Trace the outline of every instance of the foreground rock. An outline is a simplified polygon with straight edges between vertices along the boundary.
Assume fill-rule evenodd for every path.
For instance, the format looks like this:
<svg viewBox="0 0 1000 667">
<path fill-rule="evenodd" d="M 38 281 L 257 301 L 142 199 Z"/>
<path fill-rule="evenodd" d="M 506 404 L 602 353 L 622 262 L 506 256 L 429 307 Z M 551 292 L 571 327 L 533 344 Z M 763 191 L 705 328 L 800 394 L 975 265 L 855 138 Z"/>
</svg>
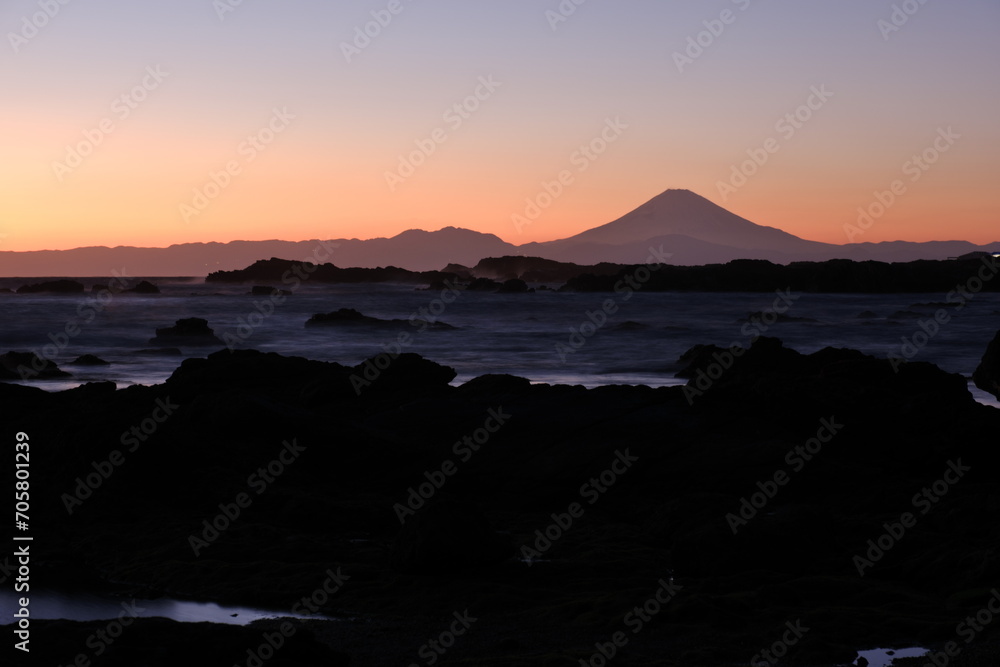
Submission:
<svg viewBox="0 0 1000 667">
<path fill-rule="evenodd" d="M 917 644 L 939 646 L 955 638 L 955 623 L 985 607 L 1000 576 L 1000 525 L 995 520 L 1000 411 L 972 400 L 965 379 L 924 363 L 893 364 L 855 351 L 829 348 L 805 356 L 772 338 L 760 338 L 746 351 L 702 346 L 685 356 L 688 386 L 667 388 L 550 386 L 498 374 L 454 386 L 455 371 L 413 354 L 381 355 L 354 366 L 248 351 L 223 351 L 184 361 L 163 385 L 83 388 L 57 393 L 0 383 L 0 428 L 32 437 L 34 557 L 46 579 L 126 581 L 145 592 L 290 609 L 338 567 L 350 578 L 320 608 L 356 621 L 314 625 L 317 640 L 363 664 L 420 664 L 419 648 L 465 612 L 479 620 L 446 657 L 457 665 L 578 664 L 625 626 L 626 614 L 676 586 L 616 659 L 616 664 L 686 666 L 744 664 L 779 638 L 790 619 L 811 629 L 782 660 L 781 665 L 850 665 L 858 648 Z M 77 640 L 53 638 L 70 658 L 81 650 Z M 15 482 L 11 465 L 0 471 L 6 484 Z"/>
<path fill-rule="evenodd" d="M 173 327 L 156 328 L 156 336 L 148 341 L 150 344 L 168 346 L 192 346 L 223 345 L 222 340 L 217 337 L 214 332 L 208 325 L 208 321 L 201 318 L 178 319 Z"/>
<path fill-rule="evenodd" d="M 84 292 L 85 286 L 77 281 L 64 279 L 25 285 L 17 289 L 17 294 L 51 293 L 66 294 L 78 294 Z"/>
<path fill-rule="evenodd" d="M 125 617 L 127 624 L 117 621 L 73 622 L 62 620 L 33 620 L 33 636 L 30 645 L 31 665 L 95 664 L 104 667 L 136 667 L 140 665 L 186 665 L 190 667 L 236 665 L 265 664 L 271 667 L 347 667 L 350 663 L 349 656 L 336 652 L 316 639 L 314 630 L 301 621 L 285 620 L 260 622 L 247 626 L 223 625 L 204 623 L 182 623 L 160 618 Z M 84 662 L 74 662 L 75 656 L 83 656 Z M 260 655 L 272 655 L 269 660 L 261 660 Z"/>
<path fill-rule="evenodd" d="M 12 351 L 0 356 L 0 380 L 30 380 L 69 377 L 70 373 L 60 370 L 54 361 L 40 357 L 33 353 Z"/>
<path fill-rule="evenodd" d="M 991 394 L 1000 399 L 1000 330 L 989 345 L 979 365 L 972 376 L 977 387 Z"/>
</svg>

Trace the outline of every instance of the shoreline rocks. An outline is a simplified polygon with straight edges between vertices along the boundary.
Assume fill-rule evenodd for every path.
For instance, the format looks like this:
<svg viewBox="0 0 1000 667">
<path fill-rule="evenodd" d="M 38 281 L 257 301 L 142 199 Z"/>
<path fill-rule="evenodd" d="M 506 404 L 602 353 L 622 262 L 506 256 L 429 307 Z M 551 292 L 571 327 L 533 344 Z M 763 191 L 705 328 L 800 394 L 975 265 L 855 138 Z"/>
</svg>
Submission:
<svg viewBox="0 0 1000 667">
<path fill-rule="evenodd" d="M 185 359 L 164 384 L 117 389 L 108 384 L 60 392 L 0 383 L 4 428 L 32 434 L 34 556 L 50 572 L 71 572 L 174 596 L 288 609 L 323 582 L 327 570 L 340 568 L 350 579 L 319 608 L 365 621 L 357 626 L 317 623 L 317 640 L 365 664 L 385 639 L 358 628 L 396 626 L 391 636 L 420 637 L 410 655 L 458 609 L 484 620 L 465 638 L 465 659 L 481 664 L 532 663 L 540 654 L 577 663 L 621 626 L 623 614 L 650 599 L 664 580 L 681 588 L 630 649 L 629 661 L 654 665 L 666 655 L 683 665 L 736 664 L 791 618 L 824 630 L 807 634 L 783 664 L 849 662 L 856 648 L 948 641 L 958 620 L 981 608 L 1000 574 L 1000 528 L 994 516 L 1000 411 L 974 401 L 963 378 L 918 361 L 899 366 L 854 350 L 829 348 L 805 355 L 765 336 L 738 355 L 714 346 L 699 346 L 683 356 L 689 383 L 682 387 L 544 385 L 511 376 L 483 376 L 454 387 L 455 370 L 411 353 L 374 357 L 355 367 L 244 349 Z M 883 537 L 905 511 L 916 525 Z M 395 507 L 402 503 L 415 511 L 402 522 Z M 517 644 L 495 642 L 518 628 Z M 923 488 L 936 501 L 913 505 Z M 192 535 L 207 544 L 193 551 Z"/>
<path fill-rule="evenodd" d="M 11 351 L 0 356 L 0 380 L 25 380 L 52 379 L 70 377 L 70 373 L 63 371 L 50 359 L 42 358 L 31 352 L 21 352 Z"/>
<path fill-rule="evenodd" d="M 1000 399 L 1000 330 L 989 344 L 980 363 L 973 374 L 973 379 L 976 386 Z"/>
<path fill-rule="evenodd" d="M 156 328 L 156 336 L 148 340 L 149 344 L 164 346 L 206 346 L 223 345 L 223 341 L 216 336 L 213 330 L 209 328 L 207 320 L 195 317 L 178 319 L 173 327 Z"/>
</svg>

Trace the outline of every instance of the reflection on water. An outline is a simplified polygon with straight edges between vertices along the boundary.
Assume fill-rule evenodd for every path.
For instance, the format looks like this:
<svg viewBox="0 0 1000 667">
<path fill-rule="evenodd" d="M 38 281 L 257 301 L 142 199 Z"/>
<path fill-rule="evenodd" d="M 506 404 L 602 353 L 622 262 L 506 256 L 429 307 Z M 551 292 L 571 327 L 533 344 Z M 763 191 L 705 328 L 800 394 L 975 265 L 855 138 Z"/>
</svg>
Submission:
<svg viewBox="0 0 1000 667">
<path fill-rule="evenodd" d="M 238 606 L 225 606 L 214 603 L 187 601 L 164 598 L 153 600 L 111 597 L 85 592 L 40 591 L 29 594 L 31 617 L 37 619 L 63 619 L 79 621 L 108 620 L 118 618 L 121 614 L 136 615 L 141 618 L 160 617 L 182 622 L 206 622 L 237 625 L 245 625 L 260 619 L 282 617 L 321 619 L 330 619 L 320 615 L 307 616 L 280 610 L 265 610 L 257 608 Z M 21 595 L 9 590 L 0 590 L 0 607 L 3 619 L 0 624 L 8 624 L 18 606 L 17 601 Z"/>
</svg>

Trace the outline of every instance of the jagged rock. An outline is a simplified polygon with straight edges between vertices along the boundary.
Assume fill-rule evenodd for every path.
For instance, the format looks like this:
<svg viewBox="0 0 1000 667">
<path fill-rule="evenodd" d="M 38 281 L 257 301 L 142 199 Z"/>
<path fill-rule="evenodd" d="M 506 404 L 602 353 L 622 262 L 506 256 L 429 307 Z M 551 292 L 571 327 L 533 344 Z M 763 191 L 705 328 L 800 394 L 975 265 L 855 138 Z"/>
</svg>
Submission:
<svg viewBox="0 0 1000 667">
<path fill-rule="evenodd" d="M 61 280 L 50 281 L 34 284 L 24 285 L 17 289 L 17 294 L 46 293 L 59 293 L 66 294 L 83 293 L 85 288 L 83 284 L 72 280 L 63 279 Z"/>
<path fill-rule="evenodd" d="M 0 380 L 24 380 L 47 379 L 71 376 L 67 372 L 60 370 L 54 362 L 48 359 L 42 358 L 31 352 L 20 352 L 12 351 L 0 356 Z"/>
<path fill-rule="evenodd" d="M 1000 330 L 990 343 L 981 361 L 973 375 L 973 379 L 976 386 L 1000 399 Z"/>
<path fill-rule="evenodd" d="M 209 328 L 207 319 L 193 317 L 177 320 L 173 327 L 157 328 L 155 337 L 149 340 L 150 345 L 179 345 L 188 346 L 221 345 L 222 341 L 215 335 L 213 330 Z"/>
<path fill-rule="evenodd" d="M 124 293 L 149 294 L 160 294 L 160 289 L 156 285 L 148 281 L 143 280 L 133 287 L 123 290 Z"/>
<path fill-rule="evenodd" d="M 468 291 L 495 292 L 501 288 L 502 284 L 496 281 L 486 278 L 481 277 L 473 280 L 466 288 Z"/>
<path fill-rule="evenodd" d="M 533 292 L 534 290 L 529 288 L 526 282 L 517 278 L 512 278 L 503 282 L 499 290 L 502 293 L 524 293 Z"/>
<path fill-rule="evenodd" d="M 430 283 L 443 280 L 454 280 L 456 276 L 450 273 L 436 271 L 416 272 L 392 266 L 373 268 L 340 268 L 331 263 L 317 265 L 312 263 L 276 258 L 261 260 L 244 269 L 232 271 L 217 271 L 209 274 L 206 278 L 206 283 L 219 282 L 225 283 L 268 282 L 279 282 L 285 285 L 293 285 L 306 280 L 317 283 L 344 283 L 387 282 Z"/>
<path fill-rule="evenodd" d="M 468 381 L 459 387 L 459 392 L 470 394 L 483 394 L 495 396 L 507 394 L 522 394 L 531 389 L 531 383 L 529 379 L 507 374 L 487 374 Z"/>
<path fill-rule="evenodd" d="M 147 618 L 140 616 L 134 619 L 125 617 L 128 622 L 126 632 L 121 632 L 122 625 L 117 626 L 120 636 L 107 638 L 108 621 L 32 620 L 32 627 L 37 629 L 31 644 L 32 663 L 55 664 L 65 661 L 65 652 L 72 647 L 83 647 L 89 642 L 100 649 L 100 664 L 106 667 L 159 667 L 169 665 L 187 665 L 192 666 L 233 664 L 235 657 L 239 663 L 266 664 L 275 667 L 347 667 L 352 664 L 349 654 L 334 651 L 317 639 L 313 631 L 300 621 L 288 619 L 273 619 L 247 626 L 201 623 L 187 623 L 161 618 Z M 252 657 L 262 643 L 272 658 L 267 661 Z M 98 643 L 97 637 L 104 637 L 108 640 Z M 265 634 L 272 638 L 270 645 L 265 639 Z M 274 650 L 275 642 L 280 648 Z"/>
<path fill-rule="evenodd" d="M 270 296 L 274 295 L 289 296 L 293 294 L 292 291 L 264 285 L 256 285 L 251 288 L 251 295 L 256 296 Z"/>
<path fill-rule="evenodd" d="M 110 365 L 110 363 L 92 354 L 85 354 L 75 359 L 71 364 L 72 365 L 98 366 L 105 365 Z"/>
<path fill-rule="evenodd" d="M 366 360 L 355 367 L 352 381 L 359 386 L 375 386 L 383 390 L 414 390 L 425 388 L 447 386 L 458 374 L 453 368 L 435 363 L 414 353 L 402 353 L 394 358 L 386 352 Z"/>
</svg>

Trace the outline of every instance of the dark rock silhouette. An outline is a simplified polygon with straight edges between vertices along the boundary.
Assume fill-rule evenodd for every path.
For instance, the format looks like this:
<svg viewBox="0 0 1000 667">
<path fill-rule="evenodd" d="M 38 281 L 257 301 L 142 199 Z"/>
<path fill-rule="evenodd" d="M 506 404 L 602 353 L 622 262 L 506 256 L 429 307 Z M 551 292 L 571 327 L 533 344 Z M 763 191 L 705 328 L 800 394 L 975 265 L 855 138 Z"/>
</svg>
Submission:
<svg viewBox="0 0 1000 667">
<path fill-rule="evenodd" d="M 416 272 L 391 266 L 375 268 L 340 268 L 330 263 L 318 265 L 306 262 L 272 258 L 268 260 L 261 260 L 244 269 L 232 271 L 219 271 L 211 273 L 206 277 L 206 283 L 228 283 L 265 282 L 293 288 L 303 282 L 332 283 L 378 283 L 383 282 L 426 283 L 457 278 L 454 274 L 435 271 Z"/>
<path fill-rule="evenodd" d="M 395 319 L 385 320 L 365 315 L 355 309 L 347 308 L 342 308 L 338 310 L 323 314 L 316 314 L 310 317 L 305 324 L 306 327 L 329 326 L 348 326 L 355 325 L 399 327 L 412 325 L 410 320 Z M 420 327 L 425 326 L 434 329 L 454 329 L 451 325 L 439 321 L 431 322 L 418 318 L 414 320 Z"/>
<path fill-rule="evenodd" d="M 534 289 L 529 288 L 526 282 L 518 278 L 512 278 L 503 282 L 498 291 L 501 293 L 523 293 L 534 292 Z"/>
<path fill-rule="evenodd" d="M 201 623 L 183 623 L 161 618 L 139 618 L 126 618 L 128 626 L 122 631 L 122 624 L 114 626 L 119 636 L 108 636 L 108 621 L 74 622 L 63 620 L 32 620 L 33 633 L 31 645 L 32 664 L 62 664 L 65 660 L 65 648 L 71 646 L 86 647 L 89 640 L 93 651 L 100 650 L 100 664 L 106 667 L 124 667 L 182 665 L 194 667 L 246 663 L 249 649 L 251 655 L 262 644 L 274 654 L 271 659 L 260 663 L 280 667 L 347 667 L 353 663 L 347 654 L 333 650 L 317 639 L 316 625 L 299 620 L 275 619 L 244 626 Z M 275 650 L 265 639 L 265 635 L 272 637 L 281 649 Z"/>
<path fill-rule="evenodd" d="M 78 357 L 70 364 L 74 365 L 95 366 L 110 365 L 110 363 L 92 354 L 86 354 Z"/>
<path fill-rule="evenodd" d="M 280 289 L 273 287 L 261 285 L 256 285 L 251 288 L 251 295 L 256 296 L 270 296 L 274 295 L 289 296 L 293 294 L 292 290 Z"/>
<path fill-rule="evenodd" d="M 684 355 L 686 387 L 552 386 L 503 375 L 484 376 L 454 387 L 455 371 L 414 354 L 378 355 L 354 367 L 249 350 L 223 351 L 184 360 L 164 384 L 116 389 L 109 382 L 60 392 L 0 383 L 3 427 L 32 434 L 33 488 L 43 500 L 32 508 L 33 557 L 46 564 L 46 580 L 124 581 L 150 592 L 287 609 L 322 583 L 326 569 L 341 566 L 352 577 L 321 609 L 361 620 L 316 625 L 316 640 L 367 664 L 409 664 L 428 638 L 438 636 L 457 609 L 488 620 L 464 637 L 460 662 L 530 665 L 551 652 L 554 664 L 588 659 L 598 641 L 621 627 L 622 614 L 649 599 L 663 579 L 683 587 L 628 650 L 635 664 L 661 664 L 663 655 L 690 665 L 741 664 L 792 617 L 824 632 L 808 633 L 784 660 L 791 664 L 849 664 L 859 648 L 953 637 L 956 620 L 977 612 L 997 582 L 1000 529 L 993 512 L 1000 411 L 973 400 L 965 378 L 917 361 L 900 366 L 853 350 L 828 348 L 806 355 L 764 336 L 742 351 L 699 345 Z M 187 540 L 243 492 L 253 503 L 196 556 Z M 120 448 L 127 462 L 82 505 L 65 506 L 78 483 L 113 453 Z M 904 511 L 912 511 L 918 524 L 858 573 L 857 562 Z M 53 622 L 51 646 L 61 648 L 52 665 L 75 654 L 95 625 Z M 302 453 L 257 495 L 247 477 L 272 462 L 294 442 Z M 131 453 L 117 443 L 161 405 L 171 412 Z M 201 647 L 214 634 L 227 647 L 234 630 L 200 625 L 173 632 Z M 393 507 L 423 485 L 436 491 L 402 526 Z M 911 502 L 948 472 L 952 482 L 923 515 Z M 168 632 L 146 634 L 144 620 L 122 635 L 156 642 Z M 501 652 L 492 638 L 517 635 Z M 242 661 L 250 642 L 222 664 Z M 986 635 L 981 640 L 987 656 L 997 643 Z M 558 654 L 553 653 L 552 627 L 559 627 Z M 12 484 L 12 465 L 0 472 Z M 524 547 L 542 552 L 528 560 Z"/>
<path fill-rule="evenodd" d="M 466 287 L 466 291 L 477 292 L 495 292 L 499 291 L 503 284 L 488 278 L 474 278 Z"/>
<path fill-rule="evenodd" d="M 84 292 L 84 285 L 76 281 L 65 279 L 25 285 L 17 289 L 17 294 L 49 293 L 75 294 Z"/>
<path fill-rule="evenodd" d="M 159 294 L 160 290 L 158 286 L 148 281 L 141 281 L 133 287 L 121 291 L 124 293 L 147 294 Z"/>
<path fill-rule="evenodd" d="M 46 379 L 69 377 L 70 373 L 60 370 L 54 361 L 40 357 L 31 352 L 21 352 L 11 351 L 0 356 L 0 380 L 23 380 Z"/>
<path fill-rule="evenodd" d="M 738 260 L 722 264 L 698 266 L 664 266 L 652 272 L 650 277 L 640 287 L 644 291 L 770 292 L 774 290 L 823 293 L 908 293 L 931 292 L 947 293 L 973 279 L 979 281 L 978 274 L 984 267 L 995 274 L 1000 271 L 1000 260 L 983 259 L 979 261 L 919 261 L 893 264 L 871 261 L 832 260 L 821 262 L 796 262 L 786 265 L 775 264 L 764 260 Z M 566 291 L 609 292 L 634 282 L 641 265 L 621 266 L 616 273 L 609 275 L 582 274 L 568 281 L 561 289 Z M 1000 280 L 987 280 L 983 282 L 983 291 L 1000 292 Z"/>
<path fill-rule="evenodd" d="M 976 386 L 1000 399 L 1000 330 L 988 346 L 980 363 L 972 375 Z"/>
<path fill-rule="evenodd" d="M 387 361 L 388 355 L 380 355 L 369 359 L 354 367 L 354 375 L 372 383 L 372 388 L 395 391 L 406 390 L 415 390 L 446 387 L 458 374 L 453 368 L 435 363 L 414 353 L 403 353 Z"/>
<path fill-rule="evenodd" d="M 213 330 L 209 328 L 207 319 L 193 317 L 177 320 L 174 326 L 156 329 L 156 336 L 148 341 L 152 345 L 173 345 L 190 346 L 221 345 L 222 341 L 215 335 Z"/>
<path fill-rule="evenodd" d="M 561 262 L 543 258 L 519 255 L 509 256 L 484 258 L 472 268 L 452 264 L 446 267 L 444 271 L 451 271 L 463 277 L 463 279 L 482 278 L 504 281 L 516 278 L 529 282 L 552 282 L 561 283 L 579 275 L 587 273 L 597 275 L 613 275 L 621 269 L 621 264 L 605 263 L 593 265 L 584 265 L 567 262 Z"/>
</svg>

